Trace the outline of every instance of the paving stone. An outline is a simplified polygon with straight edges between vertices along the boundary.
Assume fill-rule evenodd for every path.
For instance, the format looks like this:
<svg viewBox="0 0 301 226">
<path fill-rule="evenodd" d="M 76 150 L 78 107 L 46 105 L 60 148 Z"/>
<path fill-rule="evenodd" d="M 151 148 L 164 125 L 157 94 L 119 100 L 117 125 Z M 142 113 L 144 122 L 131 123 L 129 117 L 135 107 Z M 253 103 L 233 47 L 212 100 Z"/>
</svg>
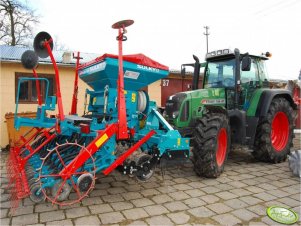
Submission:
<svg viewBox="0 0 301 226">
<path fill-rule="evenodd" d="M 266 207 L 261 205 L 253 205 L 255 206 L 246 207 L 247 209 L 257 214 L 258 215 L 262 216 L 266 216 Z"/>
<path fill-rule="evenodd" d="M 232 193 L 227 191 L 222 191 L 224 192 L 219 192 L 215 194 L 217 196 L 221 198 L 222 199 L 227 200 L 232 199 L 238 197 L 238 196 Z"/>
<path fill-rule="evenodd" d="M 148 224 L 146 222 L 142 221 L 138 220 L 140 221 L 136 220 L 138 221 L 134 221 L 131 223 L 127 225 L 130 226 L 147 226 Z"/>
<path fill-rule="evenodd" d="M 111 182 L 111 186 L 114 187 L 119 187 L 126 188 L 124 187 L 128 186 L 125 182 L 117 181 L 113 181 L 115 182 Z"/>
<path fill-rule="evenodd" d="M 220 198 L 214 195 L 204 195 L 206 196 L 202 196 L 199 198 L 205 201 L 205 202 L 209 204 L 214 203 L 220 200 Z"/>
<path fill-rule="evenodd" d="M 245 187 L 245 189 L 253 193 L 260 193 L 265 191 L 265 190 L 256 186 L 249 186 Z"/>
<path fill-rule="evenodd" d="M 95 205 L 89 206 L 89 208 L 92 214 L 97 214 L 102 213 L 111 212 L 113 211 L 112 207 L 108 204 L 98 204 L 100 205 Z"/>
<path fill-rule="evenodd" d="M 232 200 L 228 200 L 224 202 L 226 205 L 234 209 L 238 209 L 243 208 L 249 205 L 244 202 L 238 199 L 230 199 Z"/>
<path fill-rule="evenodd" d="M 131 201 L 136 207 L 140 207 L 152 205 L 154 204 L 154 202 L 147 198 L 141 198 L 143 199 L 131 200 Z"/>
<path fill-rule="evenodd" d="M 254 194 L 253 196 L 254 196 L 264 201 L 270 201 L 275 199 L 278 198 L 274 196 L 265 192 L 261 192 L 263 193 Z"/>
<path fill-rule="evenodd" d="M 228 183 L 226 183 L 236 188 L 240 188 L 245 187 L 248 185 L 239 181 L 233 181 Z"/>
<path fill-rule="evenodd" d="M 98 190 L 100 190 L 98 189 L 105 191 L 107 191 L 105 190 L 109 188 L 112 186 L 108 183 L 96 183 L 95 186 L 95 190 L 93 191 Z"/>
<path fill-rule="evenodd" d="M 193 182 L 188 183 L 188 185 L 194 188 L 199 188 L 204 187 L 207 185 L 203 183 L 198 181 L 195 181 Z"/>
<path fill-rule="evenodd" d="M 246 196 L 252 194 L 251 192 L 246 190 L 242 188 L 235 188 L 237 189 L 232 189 L 228 191 L 230 192 L 239 196 L 239 197 L 244 196 Z"/>
<path fill-rule="evenodd" d="M 2 218 L 6 218 L 8 214 L 9 210 L 10 209 L 0 209 L 1 220 Z"/>
<path fill-rule="evenodd" d="M 221 191 L 219 188 L 211 186 L 207 186 L 202 188 L 201 189 L 201 190 L 208 194 L 211 194 L 216 193 Z"/>
<path fill-rule="evenodd" d="M 206 179 L 202 181 L 205 185 L 210 186 L 218 185 L 219 183 L 220 182 L 215 179 L 207 179 L 209 178 Z"/>
<path fill-rule="evenodd" d="M 131 200 L 141 198 L 143 198 L 141 194 L 137 192 L 129 192 L 122 194 L 122 195 L 125 200 Z"/>
<path fill-rule="evenodd" d="M 126 219 L 136 220 L 139 219 L 143 218 L 148 217 L 148 215 L 146 211 L 142 208 L 136 208 L 132 209 L 123 211 L 124 216 L 125 214 Z"/>
<path fill-rule="evenodd" d="M 252 222 L 248 222 L 249 226 L 266 226 L 268 225 L 262 222 L 254 222 L 250 221 Z"/>
<path fill-rule="evenodd" d="M 187 214 L 183 212 L 178 212 L 176 213 L 172 213 L 166 215 L 174 222 L 174 223 L 178 225 L 181 224 L 185 224 L 190 220 L 190 216 Z"/>
<path fill-rule="evenodd" d="M 186 193 L 182 191 L 177 191 L 179 192 L 174 192 L 169 194 L 170 197 L 174 199 L 172 200 L 181 200 L 185 199 L 190 198 Z"/>
<path fill-rule="evenodd" d="M 74 220 L 75 225 L 81 226 L 86 225 L 84 226 L 91 225 L 100 225 L 100 221 L 97 216 L 88 216 L 84 217 L 78 218 Z"/>
<path fill-rule="evenodd" d="M 185 190 L 184 192 L 187 194 L 192 197 L 198 197 L 206 194 L 199 189 L 192 189 L 190 190 Z"/>
<path fill-rule="evenodd" d="M 285 198 L 278 199 L 277 201 L 281 202 L 282 203 L 283 203 L 291 208 L 294 207 L 300 206 L 300 200 L 298 201 L 289 197 L 285 197 Z"/>
<path fill-rule="evenodd" d="M 133 208 L 133 204 L 130 202 L 117 202 L 115 203 L 111 203 L 111 207 L 112 206 L 114 210 L 118 211 L 122 210 L 129 209 Z"/>
<path fill-rule="evenodd" d="M 160 204 L 172 201 L 171 197 L 165 194 L 161 194 L 163 195 L 157 195 L 153 197 L 152 198 L 152 199 L 155 203 Z"/>
<path fill-rule="evenodd" d="M 59 206 L 59 209 L 62 210 L 70 209 L 70 206 L 68 205 L 64 206 Z M 75 204 L 72 205 L 73 208 L 80 207 L 80 203 L 77 203 Z"/>
<path fill-rule="evenodd" d="M 191 182 L 187 179 L 183 178 L 177 178 L 173 180 L 175 182 L 179 184 L 185 184 Z"/>
<path fill-rule="evenodd" d="M 124 188 L 131 192 L 138 191 L 142 190 L 142 186 L 139 184 L 135 184 L 133 185 L 129 185 Z"/>
<path fill-rule="evenodd" d="M 228 176 L 222 175 L 218 178 L 214 180 L 218 181 L 220 183 L 227 183 L 233 181 L 227 177 Z"/>
<path fill-rule="evenodd" d="M 47 222 L 52 221 L 61 220 L 65 219 L 65 215 L 63 211 L 64 210 L 58 210 L 56 211 L 46 212 L 40 213 L 40 222 Z"/>
<path fill-rule="evenodd" d="M 171 186 L 163 186 L 165 187 L 160 187 L 156 189 L 162 194 L 168 194 L 174 192 L 175 192 L 178 190 Z"/>
<path fill-rule="evenodd" d="M 259 199 L 251 196 L 243 196 L 245 197 L 240 197 L 239 199 L 245 202 L 250 205 L 254 205 L 259 203 L 263 201 Z"/>
<path fill-rule="evenodd" d="M 268 183 L 261 183 L 257 184 L 257 187 L 261 188 L 267 191 L 277 189 L 277 187 L 270 184 L 270 180 Z"/>
<path fill-rule="evenodd" d="M 105 190 L 93 190 L 89 195 L 89 196 L 94 197 L 96 197 L 108 195 L 108 192 Z"/>
<path fill-rule="evenodd" d="M 211 204 L 205 206 L 210 209 L 219 214 L 225 213 L 230 211 L 233 210 L 232 208 L 222 203 L 215 203 Z"/>
<path fill-rule="evenodd" d="M 165 226 L 170 225 L 174 225 L 168 217 L 164 216 L 153 216 L 155 217 L 147 218 L 146 221 L 147 221 L 149 225 L 157 225 L 161 226 L 163 225 Z"/>
<path fill-rule="evenodd" d="M 73 224 L 71 220 L 70 219 L 65 219 L 67 220 L 58 221 L 54 221 L 48 222 L 47 221 L 46 226 L 73 226 Z"/>
<path fill-rule="evenodd" d="M 279 189 L 274 189 L 276 190 L 270 190 L 266 192 L 268 193 L 279 198 L 282 198 L 285 197 L 290 195 L 286 193 L 288 192 L 285 192 Z"/>
<path fill-rule="evenodd" d="M 116 187 L 108 189 L 108 193 L 111 194 L 120 194 L 128 192 L 123 188 L 121 187 Z"/>
<path fill-rule="evenodd" d="M 211 217 L 216 221 L 220 223 L 222 225 L 236 225 L 241 223 L 241 220 L 232 215 L 228 213 L 226 214 L 224 214 Z"/>
<path fill-rule="evenodd" d="M 192 189 L 192 187 L 186 184 L 177 184 L 172 186 L 174 187 L 174 188 L 180 191 L 185 191 L 191 189 Z"/>
<path fill-rule="evenodd" d="M 66 209 L 66 214 L 67 218 L 75 218 L 89 215 L 90 214 L 88 208 L 86 207 L 77 207 L 79 208 Z"/>
<path fill-rule="evenodd" d="M 101 223 L 105 225 L 106 224 L 113 224 L 118 223 L 126 219 L 124 217 L 120 212 L 109 212 L 111 213 L 107 213 L 99 214 L 99 217 L 101 221 Z"/>
<path fill-rule="evenodd" d="M 207 204 L 202 200 L 199 198 L 192 198 L 184 200 L 184 203 L 190 207 L 191 208 L 199 207 Z"/>
<path fill-rule="evenodd" d="M 151 205 L 153 206 L 148 206 L 144 207 L 144 209 L 148 214 L 148 215 L 152 216 L 165 214 L 170 212 L 163 206 L 161 205 Z"/>
<path fill-rule="evenodd" d="M 207 218 L 212 216 L 216 214 L 207 208 L 203 206 L 201 207 L 199 207 L 188 210 L 189 213 L 196 217 L 201 218 Z"/>
<path fill-rule="evenodd" d="M 51 211 L 58 210 L 58 206 L 57 205 L 53 205 L 49 203 L 43 203 L 41 204 L 36 204 L 34 210 L 34 211 L 40 213 L 38 212 L 42 212 Z"/>
<path fill-rule="evenodd" d="M 252 212 L 245 209 L 238 209 L 231 212 L 231 213 L 243 221 L 249 221 L 253 219 L 253 218 L 257 218 L 260 217 L 256 214 Z"/>
<path fill-rule="evenodd" d="M 263 217 L 261 220 L 262 222 L 267 224 L 268 225 L 278 226 L 276 225 L 280 226 L 283 226 L 283 224 L 278 223 L 274 221 L 267 216 Z"/>
<path fill-rule="evenodd" d="M 23 225 L 34 224 L 38 223 L 38 214 L 27 214 L 29 215 L 24 215 L 13 217 L 11 223 L 12 221 L 12 225 Z M 1 220 L 2 222 L 2 219 Z"/>
<path fill-rule="evenodd" d="M 160 194 L 160 192 L 158 190 L 154 189 L 147 189 L 142 191 L 141 190 L 141 194 L 145 197 L 152 196 Z"/>
<path fill-rule="evenodd" d="M 90 197 L 88 198 L 84 198 L 81 202 L 84 206 L 88 206 L 93 205 L 102 204 L 103 202 L 101 198 L 99 197 Z"/>
<path fill-rule="evenodd" d="M 3 226 L 9 226 L 10 224 L 11 219 L 9 218 L 4 218 L 0 219 L 0 225 Z"/>
<path fill-rule="evenodd" d="M 174 202 L 165 203 L 164 205 L 167 209 L 171 211 L 171 212 L 185 210 L 190 208 L 182 202 L 178 201 L 172 201 Z"/>
<path fill-rule="evenodd" d="M 142 186 L 147 189 L 160 187 L 160 184 L 156 182 L 152 182 L 148 181 L 147 183 L 143 183 Z"/>
<path fill-rule="evenodd" d="M 124 201 L 124 198 L 119 194 L 117 195 L 110 195 L 102 196 L 102 198 L 104 201 L 105 202 L 111 203 L 114 202 L 119 202 Z"/>
</svg>

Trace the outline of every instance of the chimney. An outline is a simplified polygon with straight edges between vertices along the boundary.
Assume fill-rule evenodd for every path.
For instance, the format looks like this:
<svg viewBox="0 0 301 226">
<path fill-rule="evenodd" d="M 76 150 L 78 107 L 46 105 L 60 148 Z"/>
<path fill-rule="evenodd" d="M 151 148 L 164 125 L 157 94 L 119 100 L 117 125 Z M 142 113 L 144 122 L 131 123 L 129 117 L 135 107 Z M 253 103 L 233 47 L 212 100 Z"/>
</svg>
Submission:
<svg viewBox="0 0 301 226">
<path fill-rule="evenodd" d="M 63 58 L 62 61 L 64 63 L 71 63 L 72 57 L 72 53 L 70 52 L 64 52 L 62 58 Z"/>
</svg>

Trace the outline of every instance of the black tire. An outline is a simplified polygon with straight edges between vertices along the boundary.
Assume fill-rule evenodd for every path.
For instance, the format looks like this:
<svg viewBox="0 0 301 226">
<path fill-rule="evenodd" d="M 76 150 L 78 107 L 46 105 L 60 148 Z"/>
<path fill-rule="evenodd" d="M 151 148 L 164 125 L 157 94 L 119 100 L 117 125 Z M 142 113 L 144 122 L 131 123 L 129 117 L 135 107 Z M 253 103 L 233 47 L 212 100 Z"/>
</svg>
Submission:
<svg viewBox="0 0 301 226">
<path fill-rule="evenodd" d="M 294 135 L 293 131 L 294 127 L 294 112 L 289 102 L 284 98 L 274 98 L 271 103 L 268 112 L 266 116 L 261 118 L 258 124 L 256 131 L 254 146 L 253 156 L 258 160 L 265 162 L 278 163 L 285 161 L 288 155 L 293 144 L 293 139 Z"/>
<path fill-rule="evenodd" d="M 208 113 L 201 119 L 198 122 L 195 129 L 194 136 L 193 149 L 192 147 L 193 156 L 192 161 L 194 165 L 194 169 L 198 176 L 204 176 L 210 178 L 217 178 L 223 172 L 225 163 L 230 149 L 230 130 L 228 117 L 224 114 L 220 113 Z M 217 157 L 218 152 L 220 157 L 218 159 Z M 221 149 L 222 151 L 222 156 L 221 153 Z"/>
</svg>

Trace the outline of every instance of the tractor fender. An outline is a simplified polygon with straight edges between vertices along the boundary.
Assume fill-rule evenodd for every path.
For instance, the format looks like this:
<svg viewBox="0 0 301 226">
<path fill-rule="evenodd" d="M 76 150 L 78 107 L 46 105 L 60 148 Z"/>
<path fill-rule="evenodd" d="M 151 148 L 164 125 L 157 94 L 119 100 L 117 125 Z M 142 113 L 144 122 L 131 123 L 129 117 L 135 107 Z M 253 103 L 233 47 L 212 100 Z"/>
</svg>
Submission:
<svg viewBox="0 0 301 226">
<path fill-rule="evenodd" d="M 263 90 L 258 103 L 255 116 L 258 117 L 265 117 L 269 109 L 271 103 L 274 98 L 281 97 L 285 98 L 290 104 L 295 111 L 297 109 L 297 105 L 294 103 L 291 92 L 289 90 L 283 89 L 266 89 L 268 90 Z"/>
</svg>

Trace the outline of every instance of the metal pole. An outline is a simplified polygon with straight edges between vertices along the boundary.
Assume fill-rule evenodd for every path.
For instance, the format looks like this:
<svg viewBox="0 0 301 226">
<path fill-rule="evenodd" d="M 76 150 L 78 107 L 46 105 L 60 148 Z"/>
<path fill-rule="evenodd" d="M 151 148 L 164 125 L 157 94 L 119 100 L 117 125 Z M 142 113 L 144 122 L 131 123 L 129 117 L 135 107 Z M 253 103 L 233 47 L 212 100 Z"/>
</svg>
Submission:
<svg viewBox="0 0 301 226">
<path fill-rule="evenodd" d="M 203 33 L 206 37 L 206 41 L 207 49 L 207 54 L 208 52 L 208 37 L 210 34 L 209 32 L 208 34 L 209 26 L 205 26 L 203 27 L 207 30 Z"/>
</svg>

